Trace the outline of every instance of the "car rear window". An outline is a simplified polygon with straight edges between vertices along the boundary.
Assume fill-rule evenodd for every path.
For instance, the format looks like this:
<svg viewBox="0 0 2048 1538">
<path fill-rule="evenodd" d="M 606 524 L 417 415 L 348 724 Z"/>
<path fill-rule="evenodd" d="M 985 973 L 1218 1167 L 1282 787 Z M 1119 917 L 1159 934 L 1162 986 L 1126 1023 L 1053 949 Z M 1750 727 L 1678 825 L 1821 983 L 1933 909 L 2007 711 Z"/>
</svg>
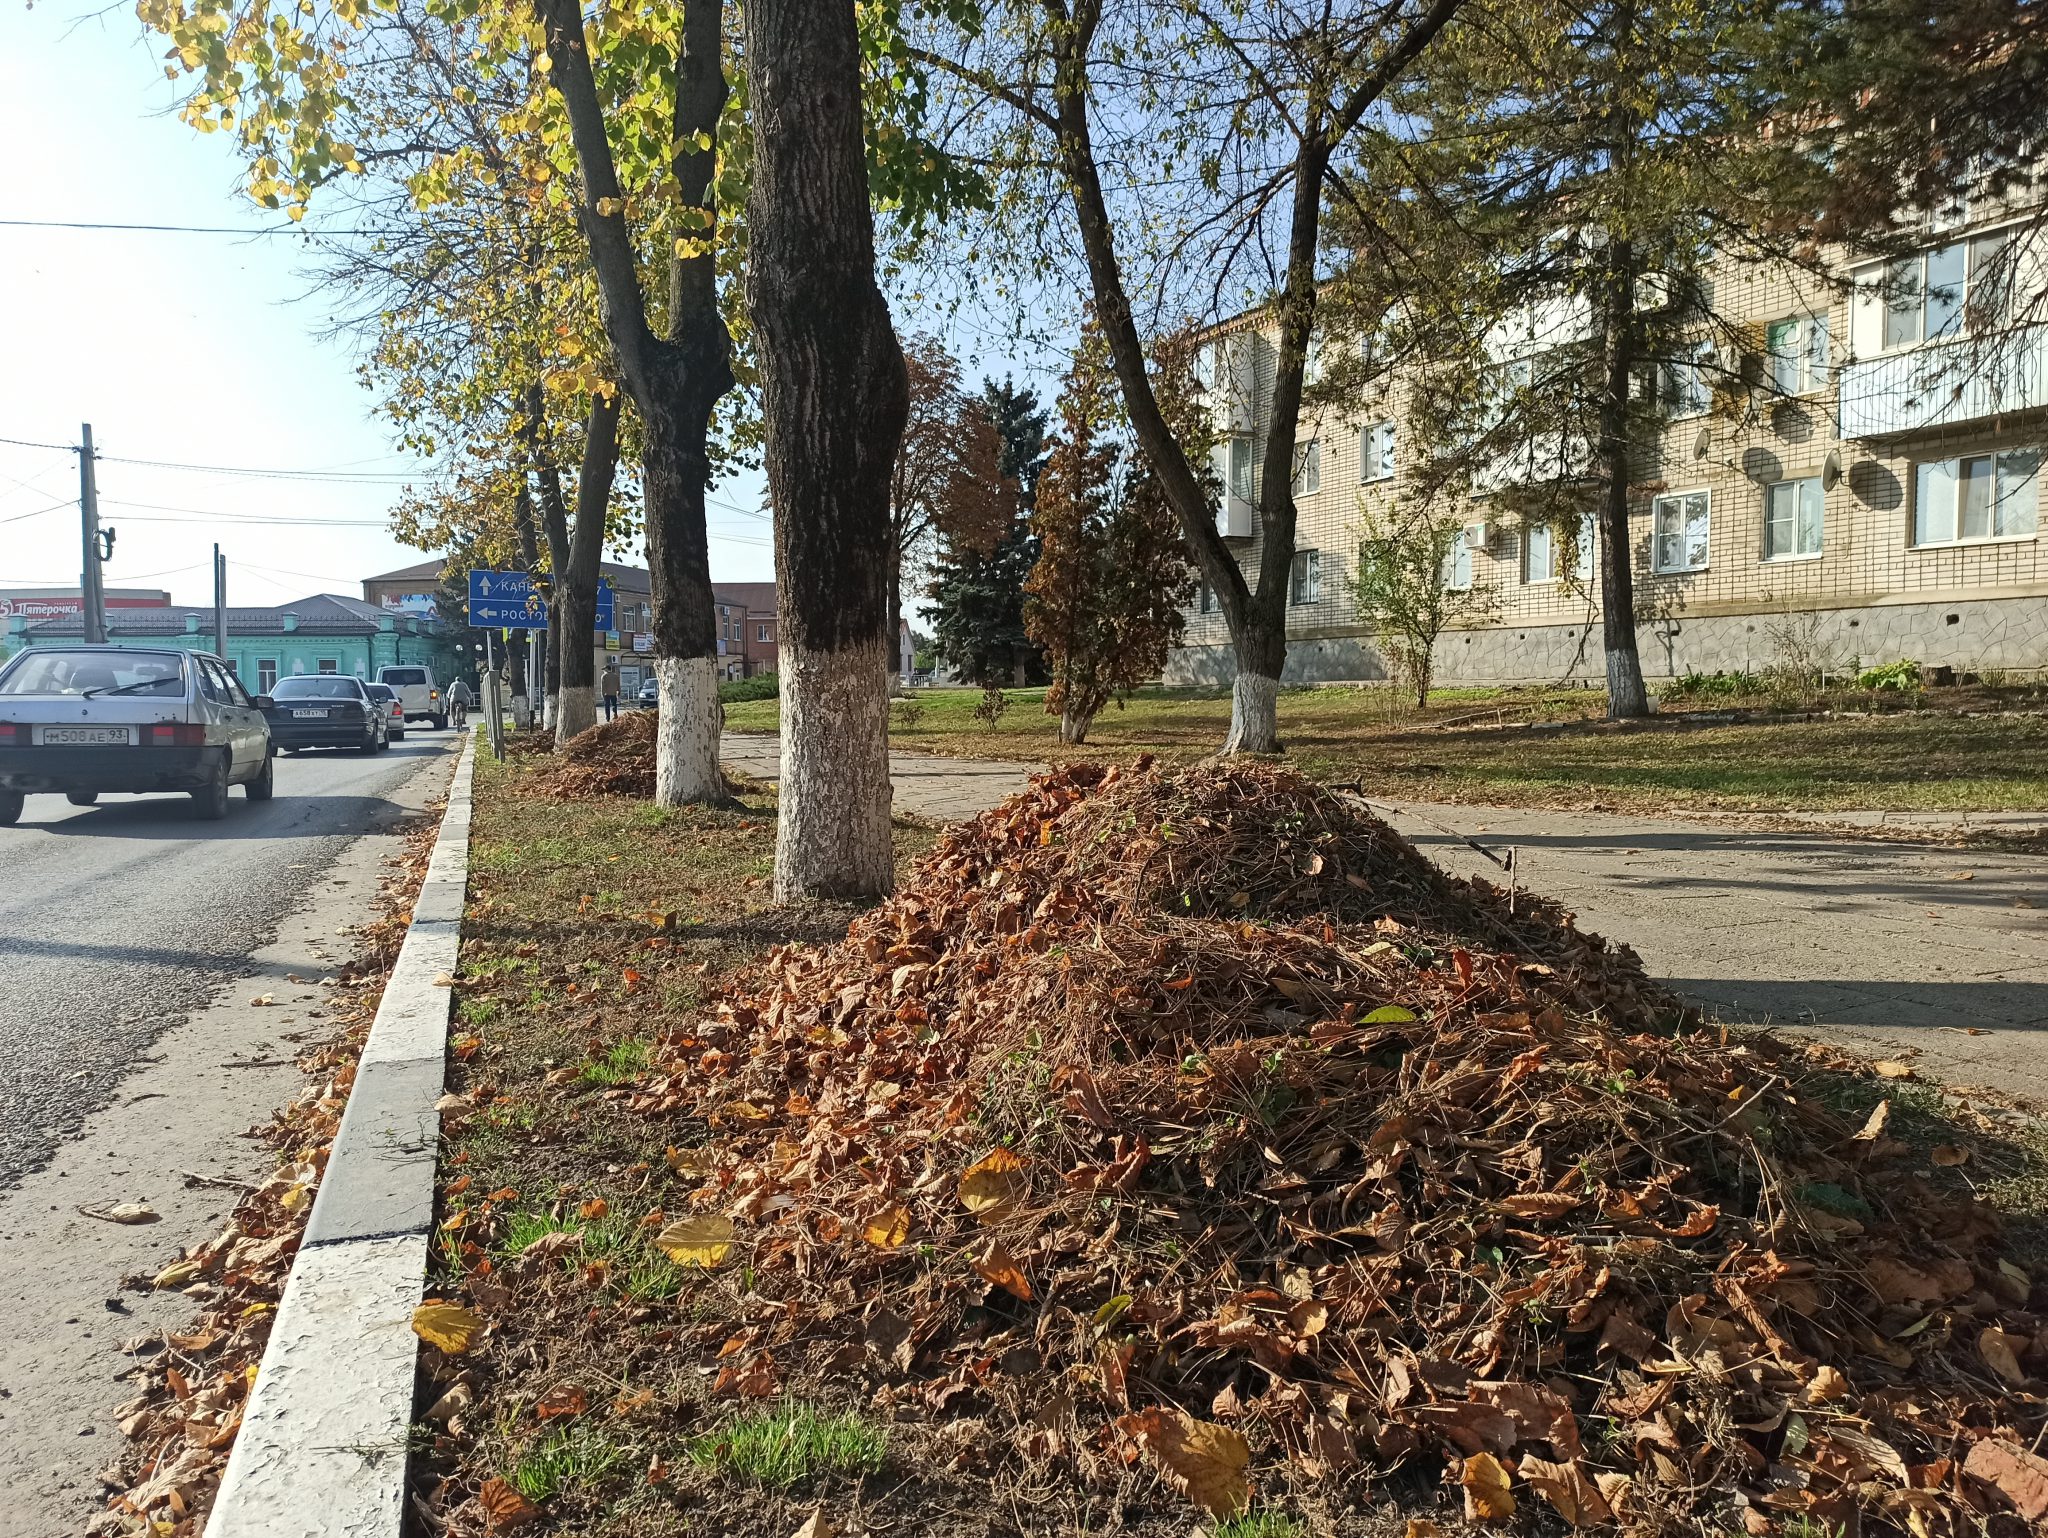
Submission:
<svg viewBox="0 0 2048 1538">
<path fill-rule="evenodd" d="M 180 657 L 160 652 L 124 652 L 116 650 L 76 650 L 51 648 L 28 651 L 0 677 L 0 695 L 80 695 L 117 690 L 130 697 L 184 697 L 186 690 Z"/>
<path fill-rule="evenodd" d="M 382 683 L 398 687 L 414 685 L 423 685 L 427 683 L 427 674 L 423 668 L 388 667 L 380 671 L 380 679 Z"/>
<path fill-rule="evenodd" d="M 373 699 L 384 701 L 396 700 L 397 696 L 392 689 L 383 684 L 365 684 L 364 688 Z"/>
<path fill-rule="evenodd" d="M 281 679 L 272 691 L 272 698 L 320 698 L 360 700 L 362 687 L 355 679 L 334 675 L 305 675 Z"/>
</svg>

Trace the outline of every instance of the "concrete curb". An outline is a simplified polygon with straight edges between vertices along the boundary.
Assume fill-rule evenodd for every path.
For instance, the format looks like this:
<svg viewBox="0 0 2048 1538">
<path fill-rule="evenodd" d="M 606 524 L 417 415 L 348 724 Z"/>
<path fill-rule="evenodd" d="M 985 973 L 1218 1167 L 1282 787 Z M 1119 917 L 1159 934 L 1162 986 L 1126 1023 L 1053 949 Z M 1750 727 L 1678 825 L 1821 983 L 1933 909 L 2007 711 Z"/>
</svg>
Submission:
<svg viewBox="0 0 2048 1538">
<path fill-rule="evenodd" d="M 205 1533 L 211 1538 L 390 1538 L 400 1532 L 418 1347 L 409 1322 L 423 1290 L 431 1227 L 451 990 L 434 980 L 455 974 L 467 885 L 474 739 L 458 761 L 441 827 L 406 936 L 373 1023 L 328 1164 Z"/>
</svg>

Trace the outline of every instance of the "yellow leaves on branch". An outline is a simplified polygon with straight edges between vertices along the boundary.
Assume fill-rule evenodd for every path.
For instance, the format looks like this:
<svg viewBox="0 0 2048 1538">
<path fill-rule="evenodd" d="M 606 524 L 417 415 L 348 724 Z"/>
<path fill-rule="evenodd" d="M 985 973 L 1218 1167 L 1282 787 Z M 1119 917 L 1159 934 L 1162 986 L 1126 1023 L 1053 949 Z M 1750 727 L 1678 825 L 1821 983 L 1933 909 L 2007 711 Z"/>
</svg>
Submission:
<svg viewBox="0 0 2048 1538">
<path fill-rule="evenodd" d="M 1244 1435 L 1230 1428 L 1196 1420 L 1178 1409 L 1155 1407 L 1119 1418 L 1117 1426 L 1140 1442 L 1154 1457 L 1168 1483 L 1191 1502 L 1215 1517 L 1230 1517 L 1242 1511 L 1250 1501 L 1247 1478 L 1250 1450 Z"/>
</svg>

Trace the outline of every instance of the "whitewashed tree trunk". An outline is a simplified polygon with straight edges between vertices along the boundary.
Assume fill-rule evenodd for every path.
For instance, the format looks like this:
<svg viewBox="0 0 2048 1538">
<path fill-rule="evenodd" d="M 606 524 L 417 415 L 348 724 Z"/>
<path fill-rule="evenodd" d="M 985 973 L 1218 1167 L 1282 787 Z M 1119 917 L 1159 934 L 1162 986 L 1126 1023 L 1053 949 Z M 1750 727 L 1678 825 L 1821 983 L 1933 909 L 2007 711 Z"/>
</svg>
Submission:
<svg viewBox="0 0 2048 1538">
<path fill-rule="evenodd" d="M 1279 682 L 1277 678 L 1240 669 L 1233 680 L 1231 725 L 1223 750 L 1226 754 L 1243 753 L 1272 754 L 1280 751 L 1277 723 L 1277 701 Z"/>
<path fill-rule="evenodd" d="M 887 732 L 889 647 L 880 639 L 832 651 L 780 647 L 781 770 L 774 896 L 778 902 L 837 897 L 866 897 L 891 888 L 894 865 Z"/>
<path fill-rule="evenodd" d="M 558 748 L 583 731 L 597 723 L 596 691 L 590 686 L 565 685 L 551 700 L 555 739 Z"/>
<path fill-rule="evenodd" d="M 656 804 L 671 806 L 728 799 L 719 760 L 719 742 L 722 719 L 716 664 L 712 657 L 657 657 L 655 661 L 659 700 L 656 739 Z"/>
</svg>

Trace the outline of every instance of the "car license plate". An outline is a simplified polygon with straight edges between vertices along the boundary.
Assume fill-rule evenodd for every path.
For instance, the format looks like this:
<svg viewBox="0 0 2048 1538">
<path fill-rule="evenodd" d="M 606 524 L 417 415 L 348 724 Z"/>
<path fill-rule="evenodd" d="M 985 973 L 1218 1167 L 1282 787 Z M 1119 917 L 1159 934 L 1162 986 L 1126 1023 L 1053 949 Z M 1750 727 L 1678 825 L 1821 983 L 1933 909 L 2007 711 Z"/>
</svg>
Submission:
<svg viewBox="0 0 2048 1538">
<path fill-rule="evenodd" d="M 296 709 L 291 713 L 295 718 L 304 719 L 326 719 L 329 715 L 329 711 L 325 709 Z"/>
<path fill-rule="evenodd" d="M 41 730 L 40 741 L 46 745 L 128 745 L 132 739 L 128 727 L 46 727 Z"/>
</svg>

